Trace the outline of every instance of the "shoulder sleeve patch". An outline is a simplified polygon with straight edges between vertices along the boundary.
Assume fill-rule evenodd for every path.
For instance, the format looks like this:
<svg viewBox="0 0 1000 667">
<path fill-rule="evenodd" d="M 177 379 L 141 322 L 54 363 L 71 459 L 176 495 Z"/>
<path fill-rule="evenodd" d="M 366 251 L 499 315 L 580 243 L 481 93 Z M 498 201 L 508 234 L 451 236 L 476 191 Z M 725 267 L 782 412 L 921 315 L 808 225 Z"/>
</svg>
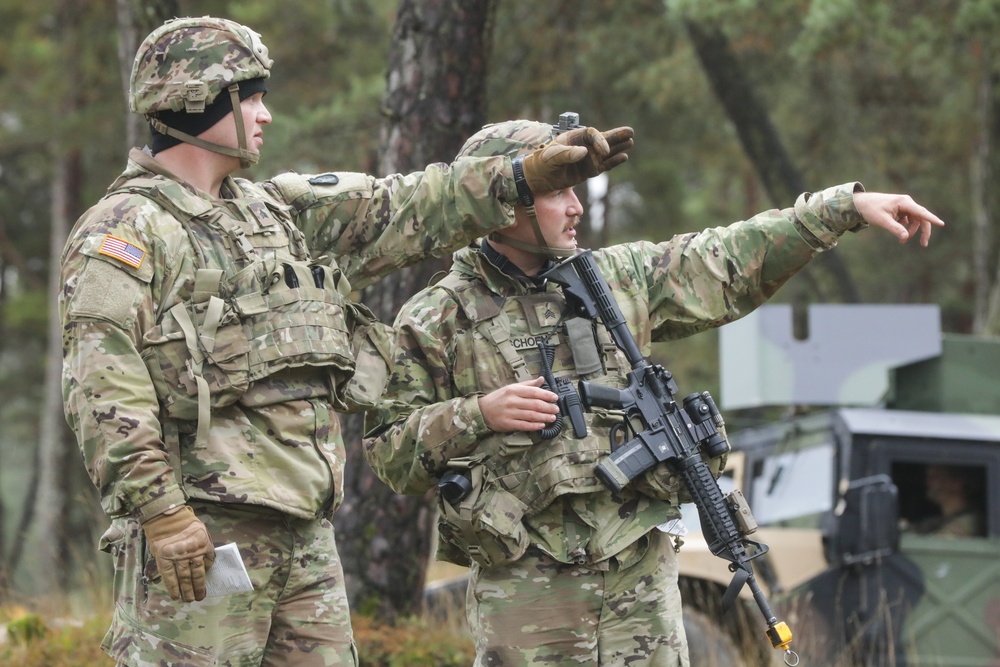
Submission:
<svg viewBox="0 0 1000 667">
<path fill-rule="evenodd" d="M 145 283 L 149 283 L 153 279 L 154 267 L 147 249 L 141 245 L 138 239 L 128 240 L 127 236 L 134 236 L 120 227 L 117 234 L 93 234 L 84 239 L 80 246 L 79 252 L 83 255 L 99 260 L 116 268 L 119 272 L 123 271 Z"/>
<path fill-rule="evenodd" d="M 75 290 L 70 300 L 68 312 L 72 319 L 83 318 L 93 318 L 109 321 L 123 328 L 130 328 L 135 320 L 135 315 L 142 298 L 142 283 L 135 277 L 117 268 L 111 262 L 87 260 Z"/>
</svg>

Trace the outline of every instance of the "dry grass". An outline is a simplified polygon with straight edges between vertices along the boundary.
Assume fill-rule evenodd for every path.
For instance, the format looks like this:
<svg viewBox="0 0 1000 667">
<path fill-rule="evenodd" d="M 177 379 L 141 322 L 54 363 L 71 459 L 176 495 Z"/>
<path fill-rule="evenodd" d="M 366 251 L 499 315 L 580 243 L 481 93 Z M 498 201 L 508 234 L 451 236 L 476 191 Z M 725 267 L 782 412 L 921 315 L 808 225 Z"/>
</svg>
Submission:
<svg viewBox="0 0 1000 667">
<path fill-rule="evenodd" d="M 26 605 L 10 605 L 0 608 L 0 667 L 113 667 L 114 662 L 100 650 L 100 644 L 110 624 L 110 613 L 90 616 L 84 620 L 65 620 L 33 610 Z M 353 621 L 362 667 L 465 667 L 474 661 L 473 643 L 465 630 L 462 609 L 454 609 L 432 619 L 414 618 L 389 626 L 367 617 L 355 616 Z M 36 606 L 51 609 L 67 606 L 50 603 Z"/>
<path fill-rule="evenodd" d="M 94 617 L 82 622 L 47 621 L 40 615 L 20 609 L 15 610 L 5 609 L 2 614 L 9 617 L 3 624 L 5 640 L 0 647 L 0 666 L 21 667 L 112 667 L 115 662 L 100 651 L 100 644 L 110 622 L 109 617 Z"/>
</svg>

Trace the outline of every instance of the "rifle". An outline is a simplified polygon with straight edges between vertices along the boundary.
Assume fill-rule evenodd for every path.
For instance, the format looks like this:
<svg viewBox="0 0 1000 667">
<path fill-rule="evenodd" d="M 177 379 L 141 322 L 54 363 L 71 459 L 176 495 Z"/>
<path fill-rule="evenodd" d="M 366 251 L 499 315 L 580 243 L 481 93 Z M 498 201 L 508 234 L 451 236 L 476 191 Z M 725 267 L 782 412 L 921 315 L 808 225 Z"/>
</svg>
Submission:
<svg viewBox="0 0 1000 667">
<path fill-rule="evenodd" d="M 661 366 L 650 364 L 643 356 L 590 250 L 585 250 L 549 269 L 539 276 L 561 285 L 569 306 L 578 314 L 593 320 L 599 317 L 632 366 L 627 375 L 628 387 L 621 389 L 580 380 L 578 387 L 581 401 L 588 411 L 594 406 L 625 411 L 622 427 L 633 435 L 601 459 L 594 473 L 610 490 L 619 491 L 635 478 L 656 465 L 663 463 L 683 479 L 697 508 L 708 546 L 713 554 L 728 561 L 734 577 L 723 596 L 723 610 L 729 608 L 744 585 L 748 586 L 768 625 L 766 634 L 773 647 L 784 649 L 786 665 L 798 664 L 798 657 L 789 647 L 792 636 L 787 624 L 777 620 L 755 578 L 751 560 L 765 553 L 768 546 L 747 538 L 757 527 L 750 510 L 739 490 L 724 496 L 701 451 L 711 458 L 730 451 L 721 416 L 709 392 L 690 394 L 679 406 L 674 398 L 678 388 L 671 373 Z M 641 424 L 642 430 L 638 432 L 632 424 Z"/>
</svg>

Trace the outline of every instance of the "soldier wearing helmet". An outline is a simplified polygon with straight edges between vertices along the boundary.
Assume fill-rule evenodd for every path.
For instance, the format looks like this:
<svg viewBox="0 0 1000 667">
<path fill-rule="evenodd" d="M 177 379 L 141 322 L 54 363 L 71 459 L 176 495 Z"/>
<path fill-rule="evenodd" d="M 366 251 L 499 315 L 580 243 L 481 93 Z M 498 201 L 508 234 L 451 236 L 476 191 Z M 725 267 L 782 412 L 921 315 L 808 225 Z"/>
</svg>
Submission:
<svg viewBox="0 0 1000 667">
<path fill-rule="evenodd" d="M 508 156 L 465 158 L 406 176 L 379 178 L 359 173 L 283 174 L 257 182 L 232 174 L 258 161 L 270 115 L 263 100 L 272 62 L 258 33 L 231 20 L 205 17 L 170 20 L 150 34 L 138 49 L 131 77 L 130 108 L 150 120 L 151 145 L 131 151 L 124 172 L 75 224 L 62 256 L 61 318 L 63 326 L 65 411 L 111 523 L 101 547 L 115 556 L 115 616 L 102 648 L 121 664 L 355 665 L 356 660 L 344 583 L 330 518 L 341 500 L 344 450 L 337 413 L 372 408 L 388 374 L 388 329 L 349 295 L 403 266 L 454 250 L 475 237 L 513 223 L 512 203 L 578 182 L 624 162 L 632 139 L 629 127 L 602 133 L 583 127 L 512 162 Z M 235 544 L 253 587 L 215 597 L 205 579 L 216 563 L 216 547 Z"/>
<path fill-rule="evenodd" d="M 227 20 L 205 17 L 201 19 L 169 21 L 148 36 L 138 50 L 131 73 L 129 104 L 131 112 L 143 114 L 149 121 L 153 135 L 152 151 L 156 153 L 182 142 L 240 159 L 243 169 L 257 162 L 260 153 L 248 149 L 242 115 L 235 114 L 237 148 L 197 137 L 239 106 L 242 101 L 256 94 L 264 95 L 272 61 L 258 34 L 249 28 Z"/>
<path fill-rule="evenodd" d="M 370 414 L 363 450 L 376 473 L 397 492 L 418 495 L 438 487 L 438 559 L 470 566 L 467 614 L 480 666 L 617 665 L 669 667 L 688 664 L 673 534 L 681 534 L 679 504 L 688 499 L 681 481 L 664 466 L 653 467 L 619 492 L 612 493 L 593 475 L 596 462 L 608 452 L 619 416 L 600 408 L 586 414 L 586 434 L 570 428 L 544 373 L 556 383 L 583 380 L 624 388 L 630 364 L 603 325 L 568 309 L 561 287 L 537 277 L 577 247 L 576 232 L 585 209 L 571 187 L 524 199 L 515 208 L 515 222 L 456 252 L 450 273 L 405 303 L 397 317 L 392 376 L 378 410 Z M 923 246 L 938 218 L 905 195 L 865 193 L 858 182 L 800 196 L 792 208 L 770 211 L 728 226 L 678 236 L 660 243 L 638 241 L 596 250 L 593 255 L 644 355 L 649 355 L 651 343 L 683 337 L 724 324 L 750 312 L 817 254 L 834 246 L 843 233 L 872 223 L 905 240 L 919 229 Z M 510 121 L 486 126 L 466 142 L 459 157 L 520 156 L 548 142 L 565 127 L 527 121 Z M 708 463 L 717 475 L 724 465 L 724 455 Z"/>
</svg>

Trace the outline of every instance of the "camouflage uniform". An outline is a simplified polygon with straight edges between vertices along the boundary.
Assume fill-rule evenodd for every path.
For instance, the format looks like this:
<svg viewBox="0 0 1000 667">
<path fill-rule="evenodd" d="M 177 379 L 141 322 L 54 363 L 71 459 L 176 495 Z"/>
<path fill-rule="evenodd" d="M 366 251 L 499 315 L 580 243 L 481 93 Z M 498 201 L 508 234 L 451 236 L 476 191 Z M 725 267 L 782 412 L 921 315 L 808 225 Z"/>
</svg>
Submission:
<svg viewBox="0 0 1000 667">
<path fill-rule="evenodd" d="M 166 171 L 148 152 L 135 149 L 108 194 L 77 221 L 62 256 L 63 385 L 66 414 L 112 525 L 101 544 L 115 559 L 116 616 L 102 647 L 123 665 L 255 665 L 259 664 L 352 665 L 356 662 L 342 574 L 329 519 L 342 498 L 344 449 L 336 411 L 364 405 L 353 401 L 355 357 L 369 340 L 357 340 L 369 315 L 347 296 L 401 267 L 452 250 L 490 229 L 510 223 L 516 190 L 509 158 L 469 159 L 381 179 L 356 173 L 284 174 L 261 184 L 227 176 L 219 200 L 196 189 Z M 192 602 L 173 602 L 164 588 L 144 539 L 141 523 L 183 503 L 193 506 L 217 544 L 237 542 L 254 584 L 254 592 Z"/>
<path fill-rule="evenodd" d="M 422 494 L 450 471 L 463 470 L 474 490 L 456 506 L 440 498 L 438 558 L 472 566 L 467 613 L 477 647 L 477 665 L 686 665 L 688 661 L 677 582 L 677 558 L 667 538 L 657 527 L 678 515 L 682 483 L 661 466 L 651 470 L 618 493 L 609 492 L 592 474 L 597 459 L 607 452 L 614 415 L 598 410 L 587 415 L 588 436 L 576 440 L 568 427 L 552 440 L 540 441 L 537 433 L 495 433 L 485 426 L 477 398 L 513 382 L 540 375 L 541 357 L 536 342 L 547 339 L 556 349 L 552 365 L 554 376 L 624 387 L 628 365 L 602 326 L 581 325 L 566 312 L 561 288 L 512 274 L 483 246 L 458 250 L 449 276 L 413 297 L 397 316 L 393 372 L 383 402 L 369 426 L 364 451 L 377 474 L 399 493 Z M 593 253 L 642 351 L 648 356 L 651 342 L 680 338 L 731 322 L 756 308 L 816 254 L 833 246 L 844 231 L 864 225 L 853 204 L 854 183 L 802 196 L 791 209 L 767 211 L 745 222 L 676 237 L 663 243 L 635 242 L 602 249 Z"/>
</svg>

